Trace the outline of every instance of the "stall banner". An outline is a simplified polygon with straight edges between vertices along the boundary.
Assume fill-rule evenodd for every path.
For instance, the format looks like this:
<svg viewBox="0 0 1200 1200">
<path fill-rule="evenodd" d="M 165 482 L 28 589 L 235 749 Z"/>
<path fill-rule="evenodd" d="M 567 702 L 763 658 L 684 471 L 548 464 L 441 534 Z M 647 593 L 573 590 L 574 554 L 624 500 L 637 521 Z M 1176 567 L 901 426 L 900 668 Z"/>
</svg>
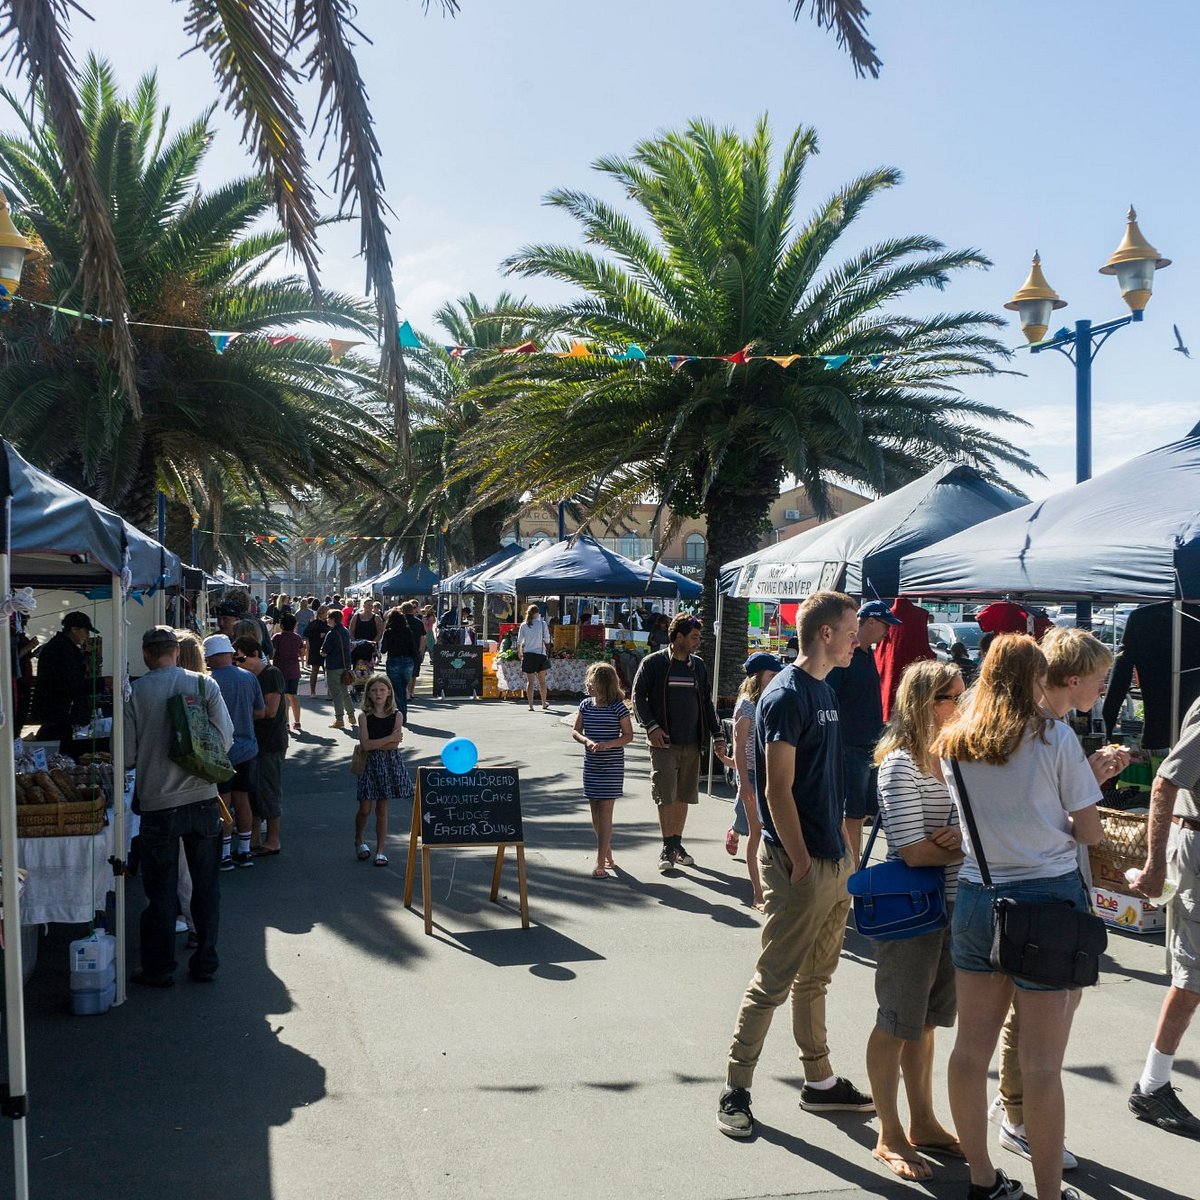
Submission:
<svg viewBox="0 0 1200 1200">
<path fill-rule="evenodd" d="M 840 562 L 803 562 L 751 563 L 742 568 L 731 594 L 738 597 L 753 600 L 802 600 L 815 591 L 836 587 L 846 566 Z"/>
</svg>

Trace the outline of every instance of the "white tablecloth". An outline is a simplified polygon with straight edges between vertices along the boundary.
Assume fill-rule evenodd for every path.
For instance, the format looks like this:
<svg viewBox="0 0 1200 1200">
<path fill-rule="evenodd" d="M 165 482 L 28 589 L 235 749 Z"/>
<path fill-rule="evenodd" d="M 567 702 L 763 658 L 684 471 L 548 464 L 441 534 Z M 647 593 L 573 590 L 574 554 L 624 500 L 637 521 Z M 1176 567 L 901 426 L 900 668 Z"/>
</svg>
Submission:
<svg viewBox="0 0 1200 1200">
<path fill-rule="evenodd" d="M 104 911 L 106 893 L 113 888 L 113 872 L 108 860 L 113 853 L 112 826 L 108 825 L 94 836 L 18 838 L 19 863 L 27 870 L 26 888 L 21 909 L 21 924 L 39 924 L 47 922 L 80 923 L 92 921 L 95 911 Z"/>
<path fill-rule="evenodd" d="M 584 690 L 584 676 L 590 664 L 584 661 L 571 659 L 551 659 L 547 675 L 547 686 L 551 692 L 582 695 Z M 518 660 L 499 660 L 495 663 L 499 690 L 518 691 L 524 690 L 526 678 L 521 672 Z"/>
</svg>

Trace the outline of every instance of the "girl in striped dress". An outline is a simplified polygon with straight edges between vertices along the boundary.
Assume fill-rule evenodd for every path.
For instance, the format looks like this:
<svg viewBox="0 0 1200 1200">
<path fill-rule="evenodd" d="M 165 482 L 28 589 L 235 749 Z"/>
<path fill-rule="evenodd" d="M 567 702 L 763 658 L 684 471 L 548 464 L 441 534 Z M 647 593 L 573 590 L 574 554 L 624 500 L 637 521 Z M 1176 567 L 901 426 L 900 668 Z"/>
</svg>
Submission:
<svg viewBox="0 0 1200 1200">
<path fill-rule="evenodd" d="M 613 867 L 611 841 L 614 800 L 623 793 L 624 767 L 624 748 L 633 738 L 631 715 L 623 700 L 620 682 L 615 670 L 609 663 L 593 663 L 585 674 L 586 697 L 579 705 L 573 725 L 573 739 L 585 747 L 583 767 L 583 791 L 590 805 L 593 826 L 597 839 L 597 857 L 592 878 L 606 878 L 608 869 Z"/>
</svg>

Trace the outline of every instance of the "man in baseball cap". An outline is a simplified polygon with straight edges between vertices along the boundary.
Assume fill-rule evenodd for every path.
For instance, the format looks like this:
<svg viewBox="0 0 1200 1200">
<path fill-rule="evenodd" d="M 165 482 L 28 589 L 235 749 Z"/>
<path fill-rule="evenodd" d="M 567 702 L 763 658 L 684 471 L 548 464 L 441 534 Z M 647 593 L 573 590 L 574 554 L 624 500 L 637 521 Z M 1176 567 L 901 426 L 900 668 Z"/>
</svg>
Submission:
<svg viewBox="0 0 1200 1200">
<path fill-rule="evenodd" d="M 847 800 L 845 818 L 850 850 L 857 860 L 860 851 L 861 833 L 866 816 L 876 817 L 878 810 L 874 748 L 884 726 L 881 686 L 873 646 L 887 639 L 890 627 L 902 625 L 885 601 L 873 598 L 858 607 L 858 642 L 849 667 L 832 669 L 825 680 L 838 696 Z"/>
<path fill-rule="evenodd" d="M 74 748 L 73 727 L 88 724 L 92 709 L 92 696 L 84 647 L 95 629 L 87 613 L 72 610 L 61 618 L 61 628 L 40 651 L 30 716 L 41 724 L 35 736 L 38 741 L 59 741 L 62 753 L 71 753 Z"/>
</svg>

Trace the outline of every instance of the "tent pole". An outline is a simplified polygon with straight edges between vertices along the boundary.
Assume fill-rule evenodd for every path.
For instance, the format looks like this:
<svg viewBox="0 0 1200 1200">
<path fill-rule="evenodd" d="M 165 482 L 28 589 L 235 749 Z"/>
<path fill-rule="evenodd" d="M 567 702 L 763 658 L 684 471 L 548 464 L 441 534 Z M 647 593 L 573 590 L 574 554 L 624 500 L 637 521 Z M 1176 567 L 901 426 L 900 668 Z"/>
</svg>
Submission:
<svg viewBox="0 0 1200 1200">
<path fill-rule="evenodd" d="M 1183 601 L 1176 599 L 1172 606 L 1171 695 L 1170 746 L 1174 746 L 1179 737 L 1181 717 L 1181 678 Z M 1169 902 L 1166 907 L 1165 958 L 1165 974 L 1172 974 L 1171 949 L 1173 934 L 1173 922 L 1174 904 Z"/>
<path fill-rule="evenodd" d="M 27 1082 L 18 867 L 19 863 L 15 781 L 14 728 L 0 728 L 0 842 L 5 849 L 2 896 L 6 934 L 4 963 L 5 1016 L 8 1068 L 8 1090 L 12 1097 L 26 1098 Z M 23 1117 L 13 1120 L 14 1196 L 19 1200 L 28 1199 L 27 1120 Z M 0 702 L 9 714 L 7 725 L 15 724 L 12 657 L 6 617 L 4 635 L 0 640 Z M 11 525 L 11 496 L 4 500 L 3 514 L 4 526 L 3 551 L 0 555 L 0 600 L 7 600 L 11 592 L 11 563 L 9 553 Z"/>
<path fill-rule="evenodd" d="M 127 856 L 124 796 L 125 771 L 124 766 L 124 683 L 127 666 L 126 634 L 124 620 L 124 597 L 121 574 L 115 572 L 112 576 L 113 618 L 111 658 L 113 689 L 113 720 L 111 740 L 113 779 L 113 816 L 112 835 L 113 857 L 122 864 L 121 873 L 114 872 L 115 912 L 116 929 L 111 931 L 116 937 L 116 986 L 115 1005 L 121 1005 L 126 999 L 126 901 L 123 865 Z"/>
<path fill-rule="evenodd" d="M 716 584 L 716 606 L 714 662 L 711 689 L 712 702 L 715 709 L 719 696 L 719 681 L 721 658 L 722 622 L 724 597 L 718 572 Z M 713 773 L 714 743 L 710 738 L 708 752 L 708 768 L 707 795 L 711 798 L 713 791 Z M 732 747 L 727 747 L 727 752 L 731 752 Z"/>
</svg>

